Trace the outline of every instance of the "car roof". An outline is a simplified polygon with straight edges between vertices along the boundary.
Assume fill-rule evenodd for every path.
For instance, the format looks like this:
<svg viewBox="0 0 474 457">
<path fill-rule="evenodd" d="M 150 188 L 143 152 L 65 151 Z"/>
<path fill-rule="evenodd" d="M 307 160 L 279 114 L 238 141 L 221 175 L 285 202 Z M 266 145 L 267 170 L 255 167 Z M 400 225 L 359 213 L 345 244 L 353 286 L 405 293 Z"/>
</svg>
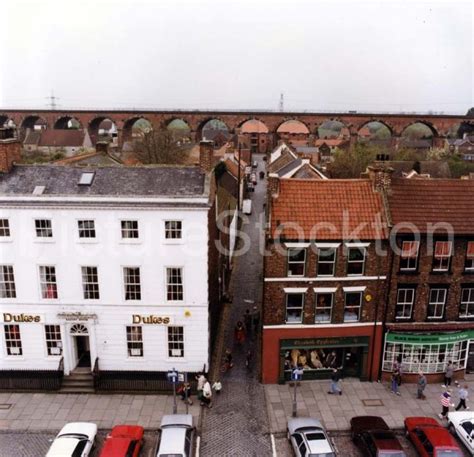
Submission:
<svg viewBox="0 0 474 457">
<path fill-rule="evenodd" d="M 157 456 L 164 454 L 183 454 L 184 452 L 185 435 L 188 428 L 183 426 L 179 426 L 175 428 L 171 427 L 164 428 L 161 433 L 159 449 Z"/>
<path fill-rule="evenodd" d="M 144 429 L 142 426 L 128 425 L 116 425 L 112 430 L 110 434 L 111 437 L 125 437 L 139 440 L 143 437 Z"/>
<path fill-rule="evenodd" d="M 405 420 L 405 424 L 410 428 L 425 427 L 429 426 L 434 428 L 438 427 L 439 428 L 443 428 L 441 424 L 435 419 L 430 417 L 416 416 L 412 417 L 407 417 Z"/>
<path fill-rule="evenodd" d="M 161 427 L 167 427 L 177 425 L 177 426 L 182 425 L 189 427 L 193 427 L 193 418 L 191 414 L 176 414 L 172 415 L 164 415 L 161 422 Z"/>
<path fill-rule="evenodd" d="M 314 431 L 309 430 L 304 433 L 309 447 L 309 454 L 322 454 L 334 452 L 327 438 L 327 436 L 323 430 L 319 429 L 320 430 L 312 430 Z"/>
<path fill-rule="evenodd" d="M 121 457 L 125 456 L 129 448 L 130 444 L 133 440 L 129 438 L 119 437 L 111 437 L 106 440 L 103 448 L 101 452 L 100 457 Z"/>
<path fill-rule="evenodd" d="M 64 457 L 72 454 L 80 440 L 76 438 L 64 437 L 62 438 L 56 438 L 53 443 L 45 457 Z"/>
<path fill-rule="evenodd" d="M 97 426 L 95 423 L 85 422 L 73 422 L 65 425 L 61 430 L 58 435 L 59 436 L 72 433 L 75 434 L 95 435 L 97 432 Z"/>
<path fill-rule="evenodd" d="M 429 440 L 434 446 L 445 447 L 452 447 L 458 449 L 457 443 L 453 437 L 448 430 L 443 427 L 439 428 L 440 427 L 421 427 L 421 428 Z"/>
<path fill-rule="evenodd" d="M 383 450 L 403 450 L 403 448 L 398 440 L 395 436 L 393 432 L 389 430 L 375 430 L 370 432 L 371 437 L 372 436 L 375 443 L 378 449 Z"/>
</svg>

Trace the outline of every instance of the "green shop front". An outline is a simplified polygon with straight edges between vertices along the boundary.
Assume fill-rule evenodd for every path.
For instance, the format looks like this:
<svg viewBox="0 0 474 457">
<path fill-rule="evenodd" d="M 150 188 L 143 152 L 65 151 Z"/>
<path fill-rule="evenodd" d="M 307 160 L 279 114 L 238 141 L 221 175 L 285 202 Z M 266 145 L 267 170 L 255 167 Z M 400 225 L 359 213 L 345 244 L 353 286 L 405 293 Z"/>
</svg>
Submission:
<svg viewBox="0 0 474 457">
<path fill-rule="evenodd" d="M 279 371 L 279 384 L 290 380 L 292 369 L 298 366 L 303 367 L 303 380 L 322 379 L 329 379 L 333 368 L 341 369 L 343 377 L 356 377 L 366 381 L 369 361 L 369 336 L 349 336 L 347 337 L 292 339 L 286 339 L 280 340 Z"/>
<path fill-rule="evenodd" d="M 388 379 L 396 361 L 401 362 L 403 375 L 413 375 L 414 379 L 420 371 L 429 376 L 441 379 L 446 369 L 448 362 L 452 362 L 458 378 L 465 372 L 474 371 L 474 330 L 466 330 L 461 332 L 419 334 L 415 333 L 404 333 L 388 332 L 385 336 L 382 369 L 384 379 Z"/>
</svg>

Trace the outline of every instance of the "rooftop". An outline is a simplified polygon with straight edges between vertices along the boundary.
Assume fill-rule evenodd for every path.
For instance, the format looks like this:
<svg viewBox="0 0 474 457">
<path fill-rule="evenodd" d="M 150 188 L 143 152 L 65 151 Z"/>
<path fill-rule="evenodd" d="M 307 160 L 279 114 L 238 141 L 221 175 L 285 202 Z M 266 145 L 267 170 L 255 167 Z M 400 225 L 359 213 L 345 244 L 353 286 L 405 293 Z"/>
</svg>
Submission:
<svg viewBox="0 0 474 457">
<path fill-rule="evenodd" d="M 272 203 L 271 226 L 271 232 L 276 235 L 275 229 L 281 224 L 295 224 L 299 226 L 304 239 L 330 240 L 371 239 L 383 239 L 387 238 L 385 215 L 381 195 L 373 189 L 371 180 L 315 180 L 281 179 L 279 193 Z M 287 239 L 300 239 L 294 228 L 283 228 L 281 236 Z"/>
<path fill-rule="evenodd" d="M 121 197 L 160 197 L 201 197 L 205 192 L 205 173 L 198 167 L 157 166 L 143 167 L 123 167 L 111 166 L 99 167 L 95 166 L 81 167 L 54 165 L 15 165 L 9 174 L 0 174 L 0 196 L 31 196 L 35 188 L 39 186 L 46 186 L 40 197 L 56 196 Z M 84 186 L 78 184 L 83 172 L 94 172 L 95 175 L 91 185 Z"/>
</svg>

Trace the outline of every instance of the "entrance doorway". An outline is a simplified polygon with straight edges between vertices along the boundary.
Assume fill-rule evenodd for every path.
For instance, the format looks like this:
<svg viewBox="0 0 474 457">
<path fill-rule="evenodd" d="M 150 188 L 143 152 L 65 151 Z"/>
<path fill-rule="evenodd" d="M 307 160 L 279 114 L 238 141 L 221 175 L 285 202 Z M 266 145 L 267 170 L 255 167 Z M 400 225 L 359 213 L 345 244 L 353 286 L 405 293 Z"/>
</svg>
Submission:
<svg viewBox="0 0 474 457">
<path fill-rule="evenodd" d="M 77 367 L 91 368 L 90 346 L 89 341 L 89 336 L 81 335 L 75 336 L 75 340 Z"/>
<path fill-rule="evenodd" d="M 467 359 L 466 372 L 469 373 L 473 373 L 474 371 L 474 341 L 470 341 L 469 343 L 468 350 L 468 355 Z"/>
</svg>

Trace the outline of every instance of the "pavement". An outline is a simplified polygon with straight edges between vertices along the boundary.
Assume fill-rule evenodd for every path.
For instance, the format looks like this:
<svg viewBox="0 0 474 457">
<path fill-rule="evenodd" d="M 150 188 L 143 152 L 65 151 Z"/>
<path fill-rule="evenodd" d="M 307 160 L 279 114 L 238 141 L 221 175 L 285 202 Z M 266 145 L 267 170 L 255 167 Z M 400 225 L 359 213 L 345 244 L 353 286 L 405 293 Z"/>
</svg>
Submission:
<svg viewBox="0 0 474 457">
<path fill-rule="evenodd" d="M 426 400 L 418 400 L 416 396 L 417 384 L 401 384 L 400 389 L 400 397 L 390 392 L 390 387 L 387 383 L 371 382 L 362 382 L 357 379 L 350 378 L 341 382 L 343 391 L 342 395 L 331 395 L 327 393 L 329 389 L 329 380 L 315 381 L 302 381 L 297 388 L 297 415 L 302 417 L 311 416 L 321 419 L 325 427 L 330 431 L 342 431 L 349 430 L 351 417 L 362 415 L 374 415 L 383 417 L 391 428 L 399 429 L 404 427 L 404 418 L 411 416 L 427 416 L 437 418 L 441 411 L 440 396 L 444 390 L 440 384 L 428 384 L 425 390 Z M 294 388 L 288 384 L 283 385 L 265 385 L 265 395 L 271 433 L 282 433 L 286 431 L 287 419 L 292 416 L 292 411 Z M 466 381 L 459 382 L 469 386 L 469 391 L 474 391 L 474 379 L 468 375 Z M 451 391 L 453 403 L 458 404 L 457 389 L 453 385 Z"/>
<path fill-rule="evenodd" d="M 173 413 L 173 397 L 165 395 L 146 395 L 96 394 L 92 395 L 82 394 L 26 393 L 0 393 L 0 431 L 51 431 L 56 433 L 63 427 L 66 422 L 77 421 L 90 421 L 96 423 L 99 429 L 109 429 L 116 425 L 123 424 L 137 424 L 149 429 L 158 429 L 163 415 Z M 194 416 L 197 424 L 200 407 L 196 400 L 189 408 L 190 413 Z M 177 403 L 179 413 L 185 413 L 185 404 L 178 398 Z"/>
</svg>

